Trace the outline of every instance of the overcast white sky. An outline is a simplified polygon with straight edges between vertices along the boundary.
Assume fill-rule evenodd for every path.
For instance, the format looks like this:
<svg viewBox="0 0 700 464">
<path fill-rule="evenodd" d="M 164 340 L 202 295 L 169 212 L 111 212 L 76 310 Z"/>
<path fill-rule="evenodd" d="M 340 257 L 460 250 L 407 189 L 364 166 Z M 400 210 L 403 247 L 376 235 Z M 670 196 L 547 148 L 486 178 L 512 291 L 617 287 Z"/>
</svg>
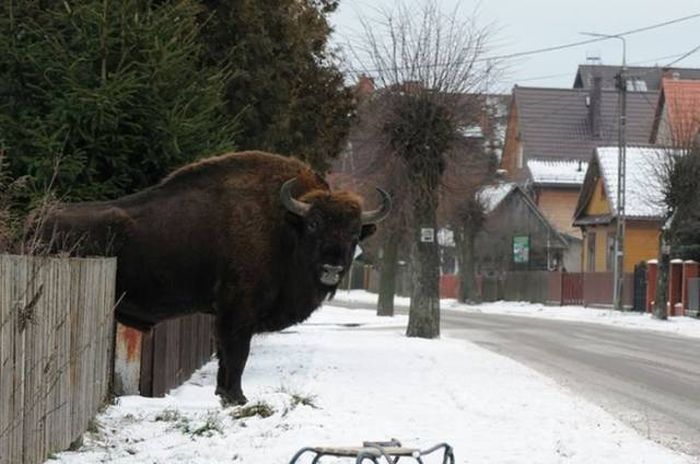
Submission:
<svg viewBox="0 0 700 464">
<path fill-rule="evenodd" d="M 610 34 L 626 31 L 694 14 L 700 13 L 700 0 L 483 0 L 479 2 L 472 0 L 441 0 L 440 4 L 446 13 L 452 12 L 456 4 L 461 3 L 460 11 L 465 16 L 469 15 L 478 3 L 480 24 L 496 24 L 491 54 L 500 55 L 558 45 L 587 39 L 579 32 L 588 31 Z M 585 62 L 588 55 L 600 56 L 604 64 L 618 65 L 621 60 L 621 43 L 618 39 L 518 59 L 510 62 L 509 72 L 501 84 L 501 90 L 508 91 L 516 84 L 525 86 L 570 87 L 573 83 L 577 65 Z M 627 36 L 627 60 L 629 64 L 652 65 L 664 65 L 700 45 L 700 17 L 650 31 Z M 335 43 L 341 45 L 362 35 L 359 17 L 371 18 L 377 14 L 377 8 L 392 8 L 396 0 L 341 0 L 339 10 L 330 17 L 335 29 Z M 676 65 L 680 67 L 700 67 L 700 50 Z"/>
</svg>

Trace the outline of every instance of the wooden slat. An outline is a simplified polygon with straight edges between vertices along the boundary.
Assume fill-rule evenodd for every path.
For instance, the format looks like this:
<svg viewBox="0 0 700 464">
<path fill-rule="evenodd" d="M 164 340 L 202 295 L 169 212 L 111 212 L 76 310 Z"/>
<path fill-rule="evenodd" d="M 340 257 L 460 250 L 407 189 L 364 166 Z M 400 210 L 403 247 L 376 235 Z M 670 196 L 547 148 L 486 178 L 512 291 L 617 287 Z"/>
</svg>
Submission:
<svg viewBox="0 0 700 464">
<path fill-rule="evenodd" d="M 33 464 L 44 462 L 49 453 L 63 450 L 82 433 L 106 397 L 111 373 L 111 353 L 113 341 L 113 313 L 116 266 L 115 259 L 70 260 L 66 259 L 0 255 L 0 432 L 0 462 Z M 39 294 L 31 319 L 26 318 L 27 303 Z"/>
</svg>

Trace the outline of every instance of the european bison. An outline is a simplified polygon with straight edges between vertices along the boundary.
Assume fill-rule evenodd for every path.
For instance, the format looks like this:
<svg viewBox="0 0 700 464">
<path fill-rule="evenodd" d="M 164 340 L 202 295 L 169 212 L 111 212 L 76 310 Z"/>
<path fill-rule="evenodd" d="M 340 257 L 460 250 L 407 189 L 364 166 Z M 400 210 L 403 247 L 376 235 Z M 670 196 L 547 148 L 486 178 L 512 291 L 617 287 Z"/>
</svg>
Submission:
<svg viewBox="0 0 700 464">
<path fill-rule="evenodd" d="M 241 388 L 241 379 L 253 334 L 279 330 L 304 320 L 334 291 L 350 265 L 357 243 L 375 232 L 375 224 L 388 214 L 391 199 L 381 190 L 382 205 L 378 210 L 363 212 L 360 198 L 350 192 L 331 191 L 327 183 L 307 165 L 295 159 L 259 152 L 242 152 L 203 160 L 181 168 L 152 188 L 112 201 L 60 205 L 42 224 L 42 235 L 52 238 L 54 246 L 77 243 L 80 254 L 109 254 L 118 257 L 117 291 L 125 296 L 116 309 L 116 319 L 122 323 L 146 331 L 161 320 L 196 312 L 208 312 L 216 314 L 219 366 L 216 391 L 225 403 L 241 404 L 246 401 Z"/>
</svg>

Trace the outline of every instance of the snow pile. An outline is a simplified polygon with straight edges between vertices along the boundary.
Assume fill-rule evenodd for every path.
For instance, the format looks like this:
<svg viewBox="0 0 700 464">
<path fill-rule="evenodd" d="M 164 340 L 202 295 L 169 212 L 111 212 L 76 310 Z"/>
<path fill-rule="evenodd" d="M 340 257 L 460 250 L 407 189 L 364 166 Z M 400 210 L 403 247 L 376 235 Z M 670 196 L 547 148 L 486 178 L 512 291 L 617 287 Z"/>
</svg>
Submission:
<svg viewBox="0 0 700 464">
<path fill-rule="evenodd" d="M 187 383 L 160 400 L 126 396 L 98 417 L 96 431 L 89 433 L 81 450 L 63 453 L 53 458 L 63 463 L 211 463 L 286 464 L 297 449 L 307 445 L 356 445 L 365 440 L 401 439 L 406 445 L 425 447 L 444 440 L 454 445 L 458 463 L 660 463 L 669 464 L 693 462 L 689 459 L 642 438 L 598 408 L 570 394 L 553 382 L 518 363 L 462 341 L 409 339 L 402 335 L 407 318 L 376 319 L 370 311 L 349 311 L 326 306 L 307 323 L 286 332 L 255 338 L 249 365 L 244 376 L 244 388 L 251 402 L 245 407 L 222 409 L 214 395 L 216 368 L 213 362 L 195 374 Z M 326 458 L 323 463 L 347 462 Z"/>
</svg>

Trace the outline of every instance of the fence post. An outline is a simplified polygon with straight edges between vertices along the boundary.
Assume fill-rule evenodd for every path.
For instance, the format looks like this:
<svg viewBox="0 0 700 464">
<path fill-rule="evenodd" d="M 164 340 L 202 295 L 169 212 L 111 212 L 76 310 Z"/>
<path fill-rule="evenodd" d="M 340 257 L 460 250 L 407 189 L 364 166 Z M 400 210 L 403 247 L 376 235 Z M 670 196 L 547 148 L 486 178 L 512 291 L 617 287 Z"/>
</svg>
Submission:
<svg viewBox="0 0 700 464">
<path fill-rule="evenodd" d="M 682 308 L 679 307 L 681 303 L 682 293 L 682 279 L 683 261 L 680 259 L 672 259 L 669 268 L 668 310 L 670 316 L 677 316 L 682 314 Z"/>
<path fill-rule="evenodd" d="M 683 263 L 682 276 L 682 307 L 683 311 L 682 315 L 689 315 L 687 314 L 689 307 L 689 289 L 688 287 L 689 283 L 689 279 L 697 277 L 700 273 L 700 269 L 698 263 L 692 260 L 688 260 Z"/>
<path fill-rule="evenodd" d="M 657 282 L 658 274 L 658 260 L 652 259 L 647 261 L 647 278 L 646 301 L 646 312 L 651 313 L 653 309 L 656 293 Z"/>
<path fill-rule="evenodd" d="M 116 395 L 132 395 L 139 394 L 139 388 L 141 368 L 142 334 L 137 330 L 117 323 L 114 359 L 114 389 Z"/>
</svg>

